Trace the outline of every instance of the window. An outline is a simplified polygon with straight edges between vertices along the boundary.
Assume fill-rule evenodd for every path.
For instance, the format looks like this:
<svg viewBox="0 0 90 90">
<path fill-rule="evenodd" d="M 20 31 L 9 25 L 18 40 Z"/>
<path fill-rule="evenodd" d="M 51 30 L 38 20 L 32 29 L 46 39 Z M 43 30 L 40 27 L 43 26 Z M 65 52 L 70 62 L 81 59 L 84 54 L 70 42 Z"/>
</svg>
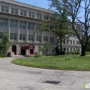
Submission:
<svg viewBox="0 0 90 90">
<path fill-rule="evenodd" d="M 73 40 L 73 44 L 75 44 L 75 40 Z"/>
<path fill-rule="evenodd" d="M 43 41 L 48 41 L 48 37 L 46 36 L 45 35 L 43 39 L 45 40 Z"/>
<path fill-rule="evenodd" d="M 38 52 L 41 52 L 41 46 L 38 46 Z"/>
<path fill-rule="evenodd" d="M 29 12 L 29 17 L 34 18 L 35 18 L 35 13 L 33 12 Z"/>
<path fill-rule="evenodd" d="M 20 34 L 20 40 L 24 40 L 25 42 L 25 34 Z"/>
<path fill-rule="evenodd" d="M 49 16 L 48 15 L 44 15 L 44 20 L 49 20 Z"/>
<path fill-rule="evenodd" d="M 54 37 L 50 37 L 50 42 L 53 42 L 54 44 Z"/>
<path fill-rule="evenodd" d="M 36 35 L 36 41 L 42 42 L 41 41 L 41 36 L 40 35 Z"/>
<path fill-rule="evenodd" d="M 36 30 L 38 30 L 39 29 L 41 25 L 37 24 L 36 25 Z"/>
<path fill-rule="evenodd" d="M 37 14 L 37 19 L 42 19 L 42 14 L 38 13 Z"/>
<path fill-rule="evenodd" d="M 17 28 L 17 21 L 10 21 L 10 27 Z"/>
<path fill-rule="evenodd" d="M 35 24 L 33 23 L 29 23 L 28 25 L 28 29 L 33 30 L 34 30 Z"/>
<path fill-rule="evenodd" d="M 8 22 L 6 22 L 8 21 L 4 19 L 0 19 L 0 26 L 2 26 L 6 27 Z"/>
<path fill-rule="evenodd" d="M 2 38 L 3 34 L 3 32 L 0 32 L 0 38 Z"/>
<path fill-rule="evenodd" d="M 72 44 L 72 40 L 70 40 L 70 44 Z"/>
<path fill-rule="evenodd" d="M 28 35 L 28 40 L 30 41 L 34 41 L 34 35 Z"/>
<path fill-rule="evenodd" d="M 11 7 L 11 12 L 12 14 L 16 14 L 17 16 L 18 12 L 18 9 L 12 8 Z"/>
<path fill-rule="evenodd" d="M 25 16 L 27 16 L 27 12 L 23 10 L 21 10 L 20 13 L 20 15 Z"/>
<path fill-rule="evenodd" d="M 20 27 L 21 29 L 25 29 L 26 27 L 26 23 L 24 22 L 20 22 Z"/>
<path fill-rule="evenodd" d="M 9 12 L 9 8 L 4 6 L 1 6 L 1 12 L 8 13 Z"/>
<path fill-rule="evenodd" d="M 17 34 L 15 33 L 10 33 L 10 39 L 12 40 L 16 40 L 17 38 Z"/>
<path fill-rule="evenodd" d="M 76 44 L 80 44 L 80 42 L 78 41 L 76 41 Z"/>
</svg>

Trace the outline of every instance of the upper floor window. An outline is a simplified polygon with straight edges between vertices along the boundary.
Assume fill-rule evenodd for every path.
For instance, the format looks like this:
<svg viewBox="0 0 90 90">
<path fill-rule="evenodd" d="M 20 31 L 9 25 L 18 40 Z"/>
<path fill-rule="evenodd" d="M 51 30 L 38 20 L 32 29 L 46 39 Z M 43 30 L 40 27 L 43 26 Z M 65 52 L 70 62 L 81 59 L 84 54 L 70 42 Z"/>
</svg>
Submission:
<svg viewBox="0 0 90 90">
<path fill-rule="evenodd" d="M 9 13 L 7 12 L 9 12 L 9 8 L 4 6 L 1 6 L 1 12 Z"/>
<path fill-rule="evenodd" d="M 0 26 L 7 26 L 8 24 L 7 20 L 1 19 L 0 20 Z"/>
<path fill-rule="evenodd" d="M 54 37 L 50 37 L 50 42 L 54 42 Z"/>
<path fill-rule="evenodd" d="M 0 32 L 0 38 L 4 37 L 3 36 L 3 32 Z"/>
<path fill-rule="evenodd" d="M 29 41 L 34 41 L 34 35 L 30 35 L 29 33 L 28 38 Z"/>
<path fill-rule="evenodd" d="M 33 12 L 29 12 L 29 17 L 34 18 L 35 18 L 35 13 Z"/>
<path fill-rule="evenodd" d="M 26 27 L 26 23 L 24 22 L 20 22 L 20 27 L 21 29 L 25 29 Z"/>
<path fill-rule="evenodd" d="M 48 37 L 46 36 L 45 35 L 43 39 L 45 40 L 43 41 L 48 41 Z"/>
<path fill-rule="evenodd" d="M 21 10 L 20 13 L 20 15 L 25 16 L 27 16 L 27 12 L 25 10 Z"/>
<path fill-rule="evenodd" d="M 41 41 L 41 36 L 40 35 L 36 35 L 36 41 L 42 42 Z"/>
<path fill-rule="evenodd" d="M 49 20 L 49 16 L 48 15 L 44 15 L 44 20 Z"/>
<path fill-rule="evenodd" d="M 18 12 L 18 9 L 12 8 L 11 7 L 11 12 L 12 14 L 16 14 L 17 16 Z"/>
<path fill-rule="evenodd" d="M 42 14 L 38 13 L 37 14 L 37 19 L 42 19 Z"/>
<path fill-rule="evenodd" d="M 29 23 L 28 25 L 28 29 L 33 30 L 34 30 L 35 24 L 33 23 Z"/>
<path fill-rule="evenodd" d="M 10 21 L 10 27 L 12 27 L 17 28 L 17 21 Z"/>
<path fill-rule="evenodd" d="M 10 39 L 12 40 L 16 40 L 17 38 L 17 34 L 15 33 L 10 33 Z"/>
<path fill-rule="evenodd" d="M 20 40 L 24 40 L 25 42 L 25 34 L 20 34 Z"/>
<path fill-rule="evenodd" d="M 76 41 L 76 44 L 80 44 L 80 41 Z"/>
</svg>

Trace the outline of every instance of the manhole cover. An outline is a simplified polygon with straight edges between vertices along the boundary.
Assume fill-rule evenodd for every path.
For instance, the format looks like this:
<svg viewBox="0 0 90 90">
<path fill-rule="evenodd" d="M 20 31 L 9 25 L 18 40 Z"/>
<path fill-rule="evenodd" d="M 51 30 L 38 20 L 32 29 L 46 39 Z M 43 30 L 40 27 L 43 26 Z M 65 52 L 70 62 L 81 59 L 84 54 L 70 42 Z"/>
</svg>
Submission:
<svg viewBox="0 0 90 90">
<path fill-rule="evenodd" d="M 55 84 L 59 84 L 61 82 L 57 81 L 46 81 L 43 83 Z"/>
</svg>

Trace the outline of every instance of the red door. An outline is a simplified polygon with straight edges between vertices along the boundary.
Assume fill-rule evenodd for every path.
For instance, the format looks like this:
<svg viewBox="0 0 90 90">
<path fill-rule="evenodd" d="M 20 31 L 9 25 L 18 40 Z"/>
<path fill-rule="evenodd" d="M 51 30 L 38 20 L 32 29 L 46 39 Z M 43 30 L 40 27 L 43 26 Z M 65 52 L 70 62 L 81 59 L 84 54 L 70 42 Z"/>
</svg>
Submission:
<svg viewBox="0 0 90 90">
<path fill-rule="evenodd" d="M 12 53 L 13 51 L 15 56 L 16 54 L 16 45 L 13 45 L 12 48 Z"/>
<path fill-rule="evenodd" d="M 32 49 L 30 49 L 30 55 L 33 55 L 34 54 L 34 50 Z"/>
</svg>

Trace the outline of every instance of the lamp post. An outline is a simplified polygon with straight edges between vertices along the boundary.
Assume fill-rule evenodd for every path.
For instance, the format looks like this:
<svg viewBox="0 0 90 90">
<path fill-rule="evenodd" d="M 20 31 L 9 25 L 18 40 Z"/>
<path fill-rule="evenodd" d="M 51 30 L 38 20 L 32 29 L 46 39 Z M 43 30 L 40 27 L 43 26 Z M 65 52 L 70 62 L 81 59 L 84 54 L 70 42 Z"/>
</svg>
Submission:
<svg viewBox="0 0 90 90">
<path fill-rule="evenodd" d="M 66 33 L 65 38 L 65 42 L 66 46 L 65 44 L 66 48 L 65 52 L 66 56 L 66 60 L 68 60 L 67 55 L 67 43 L 68 35 Z"/>
</svg>

